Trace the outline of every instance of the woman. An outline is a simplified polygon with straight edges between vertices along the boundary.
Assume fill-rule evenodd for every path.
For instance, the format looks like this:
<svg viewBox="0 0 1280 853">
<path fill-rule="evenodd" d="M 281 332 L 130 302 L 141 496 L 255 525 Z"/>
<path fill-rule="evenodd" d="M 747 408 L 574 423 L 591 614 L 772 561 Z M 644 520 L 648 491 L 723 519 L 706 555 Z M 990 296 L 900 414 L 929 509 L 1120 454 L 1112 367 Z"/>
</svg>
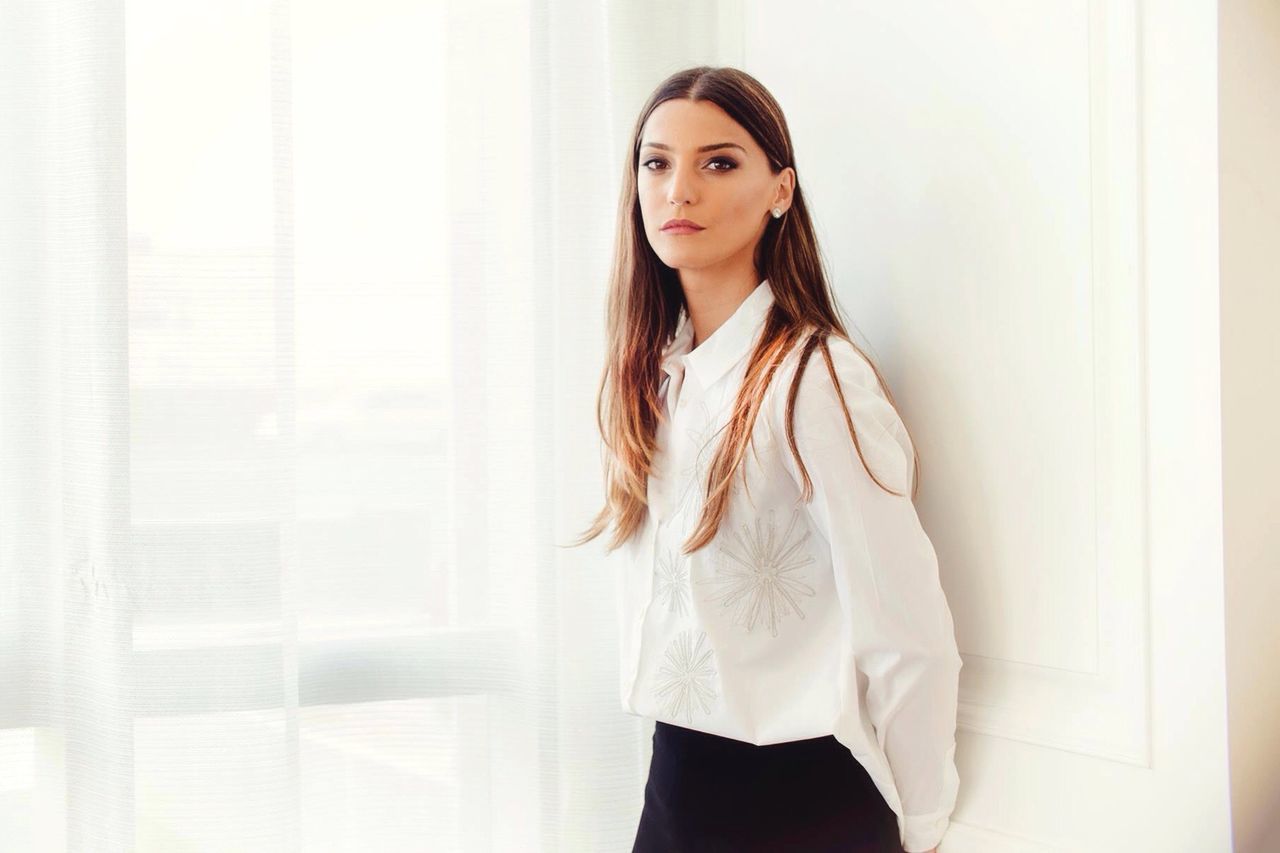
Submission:
<svg viewBox="0 0 1280 853">
<path fill-rule="evenodd" d="M 935 555 L 914 508 L 917 453 L 877 368 L 849 338 L 835 308 L 798 181 L 789 132 L 779 106 L 758 81 L 737 69 L 700 67 L 677 73 L 658 86 L 636 121 L 626 166 L 608 310 L 609 351 L 597 413 L 606 448 L 606 505 L 580 543 L 614 526 L 610 551 L 621 548 L 626 558 L 618 577 L 623 709 L 655 720 L 652 758 L 634 851 L 933 851 L 949 825 L 959 784 L 953 756 L 960 657 Z"/>
</svg>

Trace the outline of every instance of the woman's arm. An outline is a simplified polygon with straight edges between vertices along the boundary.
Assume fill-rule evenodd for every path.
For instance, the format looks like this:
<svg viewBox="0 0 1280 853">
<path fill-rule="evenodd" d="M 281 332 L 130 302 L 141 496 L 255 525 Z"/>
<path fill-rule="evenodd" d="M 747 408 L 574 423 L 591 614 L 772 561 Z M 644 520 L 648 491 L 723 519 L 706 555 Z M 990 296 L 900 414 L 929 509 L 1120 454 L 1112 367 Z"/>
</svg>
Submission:
<svg viewBox="0 0 1280 853">
<path fill-rule="evenodd" d="M 866 710 L 891 767 L 904 812 L 905 850 L 912 853 L 934 849 L 947 829 L 959 787 L 954 758 L 960 660 L 951 615 L 939 578 L 937 557 L 910 498 L 912 459 L 910 440 L 894 408 L 880 392 L 872 367 L 846 340 L 830 338 L 829 346 L 845 403 L 838 398 L 820 348 L 814 352 L 804 374 L 795 405 L 795 441 L 814 488 L 809 516 L 830 545 L 836 587 L 845 617 L 846 662 L 867 677 Z M 903 495 L 891 495 L 872 480 L 854 448 L 845 413 L 846 405 L 867 463 L 885 485 Z"/>
</svg>

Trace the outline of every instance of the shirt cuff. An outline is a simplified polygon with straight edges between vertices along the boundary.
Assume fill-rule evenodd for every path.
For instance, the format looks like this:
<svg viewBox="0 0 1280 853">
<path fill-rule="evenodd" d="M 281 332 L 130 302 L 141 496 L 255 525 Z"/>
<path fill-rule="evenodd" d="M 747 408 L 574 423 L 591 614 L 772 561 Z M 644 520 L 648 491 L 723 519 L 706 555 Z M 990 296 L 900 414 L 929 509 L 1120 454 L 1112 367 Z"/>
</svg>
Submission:
<svg viewBox="0 0 1280 853">
<path fill-rule="evenodd" d="M 930 815 L 908 816 L 904 818 L 904 831 L 903 848 L 906 853 L 920 853 L 931 850 L 940 843 L 950 824 L 950 812 Z"/>
</svg>

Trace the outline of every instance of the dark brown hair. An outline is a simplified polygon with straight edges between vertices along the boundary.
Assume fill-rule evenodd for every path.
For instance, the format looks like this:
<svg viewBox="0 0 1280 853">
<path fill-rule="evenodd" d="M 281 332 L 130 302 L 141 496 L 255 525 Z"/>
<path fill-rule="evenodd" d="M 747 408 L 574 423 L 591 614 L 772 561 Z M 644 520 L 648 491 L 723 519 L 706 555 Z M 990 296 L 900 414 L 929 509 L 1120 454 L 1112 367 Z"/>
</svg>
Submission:
<svg viewBox="0 0 1280 853">
<path fill-rule="evenodd" d="M 744 128 L 765 152 L 774 175 L 795 162 L 787 123 L 777 102 L 757 79 L 736 68 L 699 66 L 681 71 L 664 80 L 647 100 L 635 123 L 623 178 L 607 307 L 607 356 L 597 400 L 597 420 L 605 449 L 605 505 L 575 546 L 592 540 L 614 522 L 615 530 L 607 549 L 617 549 L 641 528 L 648 510 L 647 487 L 656 448 L 658 419 L 665 416 L 659 396 L 662 351 L 674 333 L 685 301 L 677 273 L 658 258 L 645 235 L 637 188 L 639 146 L 646 121 L 659 104 L 677 98 L 713 102 Z M 803 500 L 812 500 L 812 484 L 796 446 L 793 421 L 796 396 L 807 362 L 815 349 L 821 350 L 858 455 L 876 483 L 893 494 L 867 466 L 828 348 L 829 335 L 847 340 L 866 359 L 891 405 L 894 399 L 873 361 L 848 337 L 835 305 L 798 178 L 789 210 L 778 220 L 771 217 L 753 255 L 759 278 L 768 280 L 774 296 L 760 339 L 751 356 L 734 407 L 709 468 L 701 519 L 681 553 L 696 551 L 714 538 L 729 502 L 731 483 L 748 449 L 761 402 L 776 370 L 793 347 L 803 347 L 787 400 L 786 436 L 804 482 Z"/>
</svg>

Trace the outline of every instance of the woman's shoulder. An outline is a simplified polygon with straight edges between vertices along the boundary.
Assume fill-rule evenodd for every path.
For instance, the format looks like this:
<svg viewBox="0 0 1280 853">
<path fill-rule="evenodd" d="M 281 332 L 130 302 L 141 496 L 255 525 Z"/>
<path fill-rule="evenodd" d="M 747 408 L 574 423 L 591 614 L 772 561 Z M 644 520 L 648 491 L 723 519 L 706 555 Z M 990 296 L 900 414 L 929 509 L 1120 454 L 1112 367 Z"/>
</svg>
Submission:
<svg viewBox="0 0 1280 853">
<path fill-rule="evenodd" d="M 804 358 L 804 367 L 797 393 L 796 404 L 807 408 L 839 404 L 840 399 L 832 379 L 833 371 L 847 402 L 850 393 L 858 394 L 869 393 L 883 397 L 876 371 L 866 355 L 847 338 L 836 332 L 807 327 L 782 361 L 776 374 L 776 385 L 785 401 Z M 823 343 L 831 361 L 830 368 L 823 351 Z M 809 346 L 813 337 L 819 339 Z M 806 349 L 810 352 L 805 360 Z"/>
<path fill-rule="evenodd" d="M 912 444 L 899 413 L 882 388 L 877 370 L 867 356 L 848 339 L 837 333 L 829 332 L 823 335 L 831 360 L 829 367 L 820 342 L 814 345 L 795 390 L 794 405 L 790 418 L 797 440 L 804 447 L 843 447 L 850 442 L 849 425 L 851 421 L 866 456 L 877 465 L 877 474 L 899 484 L 908 472 Z M 781 435 L 785 434 L 792 388 L 811 330 L 807 331 L 779 366 L 772 392 L 771 416 Z M 833 372 L 840 385 L 838 391 L 832 377 Z"/>
</svg>

